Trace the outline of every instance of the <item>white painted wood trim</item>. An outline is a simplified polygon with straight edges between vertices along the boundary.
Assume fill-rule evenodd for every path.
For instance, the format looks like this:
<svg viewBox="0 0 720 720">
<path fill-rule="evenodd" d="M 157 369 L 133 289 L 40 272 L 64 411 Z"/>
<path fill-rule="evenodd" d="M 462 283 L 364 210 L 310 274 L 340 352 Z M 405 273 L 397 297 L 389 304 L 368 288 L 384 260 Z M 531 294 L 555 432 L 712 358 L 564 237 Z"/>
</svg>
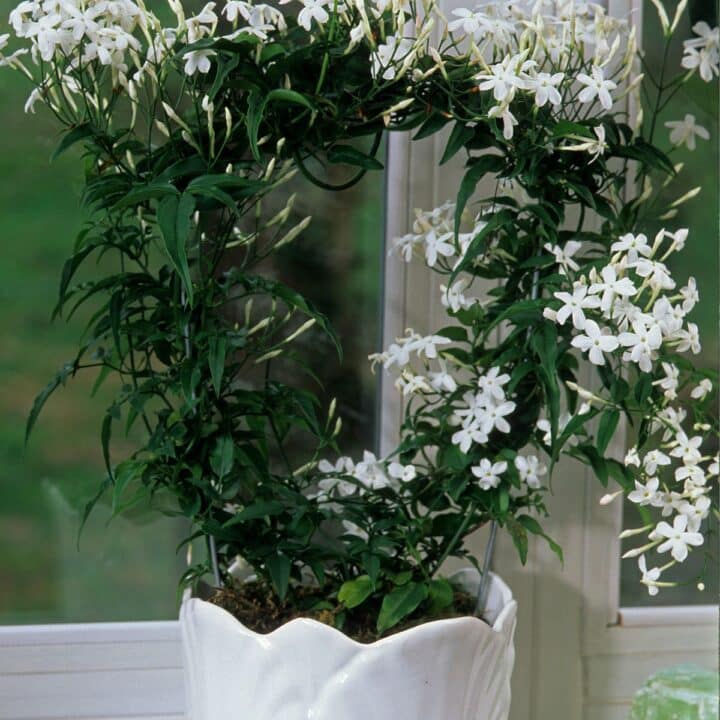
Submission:
<svg viewBox="0 0 720 720">
<path fill-rule="evenodd" d="M 718 620 L 718 606 L 709 605 L 685 606 L 645 607 L 633 607 L 621 608 L 619 612 L 619 625 L 626 627 L 661 627 L 665 628 L 671 626 L 706 626 L 710 628 L 716 627 Z"/>
<path fill-rule="evenodd" d="M 0 648 L 42 645 L 42 646 L 66 644 L 70 641 L 78 644 L 127 643 L 144 641 L 163 642 L 174 642 L 179 636 L 178 621 L 164 621 L 162 622 L 129 622 L 32 625 L 0 626 Z"/>
<path fill-rule="evenodd" d="M 139 622 L 0 627 L 0 720 L 119 720 L 123 718 L 178 720 L 183 716 L 185 703 L 182 670 L 182 654 L 178 622 Z"/>
</svg>

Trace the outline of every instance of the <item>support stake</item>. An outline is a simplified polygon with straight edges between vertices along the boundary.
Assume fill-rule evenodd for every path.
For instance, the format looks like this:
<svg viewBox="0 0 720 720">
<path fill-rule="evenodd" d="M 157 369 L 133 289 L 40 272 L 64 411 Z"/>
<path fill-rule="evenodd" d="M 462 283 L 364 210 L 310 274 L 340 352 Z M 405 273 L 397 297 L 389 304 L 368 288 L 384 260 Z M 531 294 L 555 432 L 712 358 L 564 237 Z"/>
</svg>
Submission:
<svg viewBox="0 0 720 720">
<path fill-rule="evenodd" d="M 481 578 L 476 601 L 475 612 L 476 616 L 483 618 L 486 609 L 485 606 L 489 589 L 490 579 L 489 575 L 492 561 L 498 526 L 497 522 L 493 520 L 490 527 L 490 534 L 486 548 L 485 553 Z"/>
<path fill-rule="evenodd" d="M 208 543 L 208 549 L 215 585 L 218 588 L 222 587 L 222 583 L 219 568 L 216 543 L 213 535 L 207 535 Z"/>
</svg>

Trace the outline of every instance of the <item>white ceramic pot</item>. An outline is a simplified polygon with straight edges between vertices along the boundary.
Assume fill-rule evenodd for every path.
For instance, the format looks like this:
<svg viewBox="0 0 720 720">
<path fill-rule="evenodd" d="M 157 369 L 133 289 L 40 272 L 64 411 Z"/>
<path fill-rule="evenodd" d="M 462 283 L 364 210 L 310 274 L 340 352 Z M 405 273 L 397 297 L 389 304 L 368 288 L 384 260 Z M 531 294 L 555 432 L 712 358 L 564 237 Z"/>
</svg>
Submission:
<svg viewBox="0 0 720 720">
<path fill-rule="evenodd" d="M 254 633 L 221 608 L 197 599 L 185 599 L 180 616 L 184 648 L 188 720 L 506 720 L 509 712 L 511 675 L 514 659 L 513 639 L 517 605 L 508 586 L 493 574 L 488 599 L 488 616 L 492 626 L 472 617 L 433 621 L 368 644 L 359 644 L 333 628 L 310 619 L 296 619 L 267 635 Z M 466 570 L 455 576 L 470 592 L 477 588 L 478 578 L 476 571 Z"/>
</svg>

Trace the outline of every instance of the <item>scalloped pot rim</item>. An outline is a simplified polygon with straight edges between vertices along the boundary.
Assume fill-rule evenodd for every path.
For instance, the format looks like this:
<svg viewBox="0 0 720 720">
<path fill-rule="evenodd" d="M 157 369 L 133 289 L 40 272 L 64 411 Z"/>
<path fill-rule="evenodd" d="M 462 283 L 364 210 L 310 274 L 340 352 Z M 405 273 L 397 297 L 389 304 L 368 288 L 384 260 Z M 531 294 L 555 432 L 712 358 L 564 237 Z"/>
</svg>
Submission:
<svg viewBox="0 0 720 720">
<path fill-rule="evenodd" d="M 293 632 L 297 628 L 303 627 L 319 634 L 324 633 L 327 638 L 334 637 L 350 645 L 362 648 L 381 647 L 394 642 L 401 642 L 411 634 L 434 633 L 441 628 L 450 631 L 465 627 L 467 632 L 479 633 L 481 637 L 486 634 L 507 636 L 513 632 L 517 603 L 507 585 L 494 572 L 491 577 L 491 585 L 496 594 L 501 596 L 503 604 L 500 608 L 495 608 L 495 618 L 492 626 L 473 616 L 433 620 L 404 630 L 370 643 L 358 642 L 339 630 L 331 626 L 310 618 L 296 618 L 268 633 L 259 633 L 250 629 L 226 610 L 214 604 L 197 598 L 187 597 L 183 600 L 180 612 L 181 621 L 189 621 L 202 607 L 202 612 L 215 614 L 218 618 L 223 617 L 229 618 L 244 635 L 263 645 Z M 461 571 L 450 578 L 461 581 L 462 585 L 472 585 L 474 571 Z"/>
</svg>

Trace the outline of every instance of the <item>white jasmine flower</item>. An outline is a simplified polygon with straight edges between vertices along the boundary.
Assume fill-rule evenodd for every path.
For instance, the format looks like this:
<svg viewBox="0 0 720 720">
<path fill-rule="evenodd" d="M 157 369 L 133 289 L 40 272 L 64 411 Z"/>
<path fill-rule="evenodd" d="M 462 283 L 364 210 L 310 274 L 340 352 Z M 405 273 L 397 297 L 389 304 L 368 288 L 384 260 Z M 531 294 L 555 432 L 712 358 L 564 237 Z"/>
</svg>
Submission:
<svg viewBox="0 0 720 720">
<path fill-rule="evenodd" d="M 617 296 L 624 297 L 628 297 L 636 294 L 637 290 L 632 282 L 629 278 L 618 278 L 616 268 L 612 265 L 608 265 L 602 268 L 601 273 L 602 282 L 593 282 L 589 289 L 589 293 L 602 293 L 600 308 L 604 312 L 608 312 L 610 309 L 614 300 Z"/>
<path fill-rule="evenodd" d="M 358 487 L 355 484 L 337 476 L 348 475 L 353 475 L 355 467 L 351 457 L 341 457 L 333 464 L 323 458 L 318 464 L 318 470 L 331 477 L 322 478 L 318 483 L 318 488 L 322 491 L 319 497 L 323 497 L 327 498 L 333 492 L 342 497 L 346 497 L 355 493 Z"/>
<path fill-rule="evenodd" d="M 516 407 L 515 402 L 507 401 L 495 406 L 490 407 L 478 417 L 483 430 L 488 433 L 495 429 L 506 434 L 510 432 L 511 428 L 505 417 L 513 413 Z"/>
<path fill-rule="evenodd" d="M 479 484 L 482 490 L 487 490 L 497 487 L 500 483 L 502 474 L 507 470 L 507 464 L 505 461 L 493 463 L 487 459 L 482 459 L 479 465 L 470 467 L 472 474 L 479 479 Z"/>
<path fill-rule="evenodd" d="M 454 312 L 458 312 L 462 309 L 467 309 L 478 302 L 478 298 L 467 298 L 463 293 L 470 286 L 466 278 L 462 278 L 451 285 L 449 288 L 444 285 L 440 284 L 441 298 L 441 302 L 443 306 L 450 309 Z"/>
<path fill-rule="evenodd" d="M 586 152 L 591 156 L 591 164 L 600 156 L 604 154 L 608 147 L 606 140 L 606 133 L 604 125 L 598 125 L 593 128 L 596 138 L 594 139 L 585 139 L 579 136 L 573 136 L 582 141 L 572 145 L 564 145 L 560 148 L 565 151 Z"/>
<path fill-rule="evenodd" d="M 694 323 L 689 323 L 686 330 L 681 330 L 676 333 L 676 337 L 678 341 L 677 346 L 678 352 L 686 352 L 690 349 L 694 355 L 701 352 L 701 347 L 698 326 Z"/>
<path fill-rule="evenodd" d="M 640 582 L 647 586 L 649 596 L 654 596 L 658 594 L 659 589 L 656 584 L 660 577 L 661 573 L 661 568 L 655 567 L 650 570 L 647 569 L 645 556 L 643 553 L 638 560 L 638 566 L 642 575 Z"/>
<path fill-rule="evenodd" d="M 659 489 L 659 480 L 656 478 L 649 478 L 645 484 L 635 480 L 635 489 L 628 494 L 628 500 L 641 506 L 652 505 L 657 506 L 659 498 L 658 487 Z"/>
<path fill-rule="evenodd" d="M 399 480 L 402 482 L 408 482 L 412 480 L 416 477 L 417 473 L 415 468 L 412 464 L 404 466 L 400 463 L 396 462 L 391 462 L 388 468 L 388 472 L 391 477 Z"/>
<path fill-rule="evenodd" d="M 675 479 L 679 482 L 689 481 L 692 485 L 699 486 L 703 486 L 707 480 L 701 466 L 691 463 L 675 469 Z"/>
<path fill-rule="evenodd" d="M 501 119 L 503 123 L 503 137 L 507 140 L 512 139 L 514 132 L 514 127 L 518 125 L 518 121 L 509 109 L 509 104 L 503 104 L 492 107 L 488 113 L 488 117 Z"/>
<path fill-rule="evenodd" d="M 412 259 L 414 248 L 422 242 L 423 238 L 421 235 L 410 233 L 393 240 L 393 247 L 391 252 L 398 252 L 405 262 L 410 262 Z"/>
<path fill-rule="evenodd" d="M 384 469 L 382 461 L 378 460 L 372 452 L 365 450 L 363 454 L 363 460 L 355 465 L 354 474 L 357 480 L 368 489 L 381 489 L 389 486 L 389 481 Z"/>
<path fill-rule="evenodd" d="M 376 51 L 371 55 L 372 63 L 371 71 L 374 78 L 380 76 L 386 80 L 393 80 L 396 76 L 396 66 L 402 63 L 413 49 L 413 41 L 391 35 L 386 38 L 385 43 L 379 44 Z"/>
<path fill-rule="evenodd" d="M 652 251 L 645 234 L 634 235 L 629 233 L 620 237 L 618 241 L 611 246 L 611 252 L 622 252 L 627 254 L 627 259 L 630 264 L 635 263 L 638 259 L 640 255 L 647 257 L 651 255 Z"/>
<path fill-rule="evenodd" d="M 438 335 L 430 335 L 432 336 L 419 337 L 411 342 L 412 349 L 416 351 L 418 356 L 425 355 L 426 358 L 430 359 L 434 359 L 438 357 L 437 346 L 446 345 L 451 343 L 450 339 L 446 337 Z"/>
<path fill-rule="evenodd" d="M 455 248 L 452 242 L 454 235 L 452 232 L 448 232 L 440 234 L 433 227 L 424 237 L 427 263 L 429 267 L 434 267 L 437 261 L 438 256 L 450 257 L 454 254 Z"/>
<path fill-rule="evenodd" d="M 538 457 L 534 455 L 522 456 L 518 455 L 515 459 L 514 463 L 519 473 L 521 480 L 527 484 L 530 488 L 535 489 L 540 488 L 540 477 L 546 474 L 547 470 L 546 466 L 540 463 Z"/>
<path fill-rule="evenodd" d="M 199 50 L 193 50 L 185 53 L 184 58 L 185 62 L 184 71 L 186 75 L 191 76 L 198 72 L 202 74 L 208 74 L 211 68 L 211 63 L 210 58 L 215 55 L 215 51 L 204 49 Z"/>
<path fill-rule="evenodd" d="M 193 43 L 204 37 L 212 35 L 217 24 L 218 18 L 214 11 L 215 5 L 214 1 L 205 5 L 198 15 L 191 17 L 187 19 L 185 25 L 187 33 L 187 39 L 189 43 Z"/>
<path fill-rule="evenodd" d="M 653 475 L 656 473 L 658 466 L 666 466 L 671 464 L 671 459 L 667 455 L 656 449 L 655 449 L 648 452 L 643 459 L 643 465 L 645 472 L 649 475 Z"/>
<path fill-rule="evenodd" d="M 634 269 L 640 277 L 647 278 L 649 284 L 654 290 L 673 289 L 676 284 L 672 278 L 668 269 L 664 263 L 644 258 L 639 258 L 633 265 Z"/>
<path fill-rule="evenodd" d="M 314 21 L 321 26 L 328 22 L 330 17 L 326 9 L 329 4 L 328 0 L 301 0 L 303 8 L 298 15 L 297 21 L 299 25 L 309 32 Z"/>
<path fill-rule="evenodd" d="M 664 491 L 659 493 L 658 500 L 658 506 L 662 508 L 662 516 L 666 517 L 672 514 L 673 511 L 678 511 L 680 506 L 685 500 L 682 494 L 673 491 L 669 492 Z M 659 539 L 651 534 L 651 535 L 651 539 Z"/>
<path fill-rule="evenodd" d="M 502 387 L 510 381 L 510 375 L 502 373 L 500 367 L 493 367 L 478 378 L 477 384 L 483 394 L 493 398 L 495 401 L 503 401 L 505 398 L 505 393 Z"/>
<path fill-rule="evenodd" d="M 562 247 L 548 243 L 544 244 L 544 249 L 554 255 L 556 263 L 560 266 L 560 270 L 561 274 L 567 274 L 567 269 L 574 271 L 579 270 L 579 265 L 573 259 L 574 255 L 581 249 L 582 245 L 579 241 L 570 240 Z"/>
<path fill-rule="evenodd" d="M 578 100 L 582 103 L 588 103 L 592 102 L 597 98 L 604 109 L 609 111 L 612 107 L 613 103 L 611 92 L 617 88 L 616 83 L 610 80 L 605 79 L 603 69 L 597 66 L 593 66 L 590 77 L 584 73 L 579 73 L 577 77 L 578 82 L 585 86 L 578 96 Z"/>
<path fill-rule="evenodd" d="M 652 372 L 652 361 L 655 351 L 662 345 L 662 334 L 659 325 L 655 324 L 649 328 L 640 322 L 633 325 L 633 332 L 626 332 L 620 333 L 617 339 L 622 346 L 630 348 L 630 351 L 623 355 L 623 359 L 637 363 L 643 372 Z"/>
<path fill-rule="evenodd" d="M 672 239 L 672 244 L 669 252 L 683 251 L 689 233 L 689 228 L 682 228 L 673 233 L 665 231 L 665 234 Z"/>
<path fill-rule="evenodd" d="M 532 83 L 525 72 L 535 65 L 534 61 L 525 60 L 525 54 L 504 57 L 501 63 L 495 64 L 490 67 L 490 73 L 480 73 L 474 77 L 479 81 L 479 89 L 483 91 L 492 90 L 494 99 L 501 103 L 512 97 L 517 89 L 527 89 Z"/>
<path fill-rule="evenodd" d="M 564 324 L 568 317 L 572 316 L 573 326 L 580 331 L 584 328 L 586 320 L 583 309 L 596 309 L 600 307 L 600 299 L 595 296 L 588 296 L 588 290 L 587 286 L 580 283 L 575 283 L 572 295 L 566 292 L 555 292 L 553 296 L 564 303 L 562 307 L 557 311 L 556 320 L 560 325 Z"/>
<path fill-rule="evenodd" d="M 488 440 L 488 435 L 481 427 L 479 422 L 475 421 L 470 421 L 459 430 L 452 434 L 451 441 L 454 445 L 458 445 L 461 452 L 467 454 L 473 443 L 484 445 Z"/>
<path fill-rule="evenodd" d="M 596 322 L 592 320 L 586 320 L 583 334 L 577 336 L 573 339 L 571 344 L 583 352 L 588 352 L 590 361 L 594 364 L 599 365 L 605 365 L 604 353 L 612 352 L 618 348 L 619 344 L 618 338 L 609 334 L 603 334 Z"/>
<path fill-rule="evenodd" d="M 432 388 L 426 379 L 421 375 L 411 373 L 406 370 L 395 380 L 395 385 L 402 393 L 406 397 L 409 395 L 420 392 L 431 392 Z"/>
<path fill-rule="evenodd" d="M 704 400 L 707 395 L 711 392 L 712 388 L 712 383 L 709 379 L 705 378 L 691 391 L 691 398 L 699 400 Z"/>
<path fill-rule="evenodd" d="M 41 88 L 34 88 L 29 95 L 24 107 L 24 112 L 35 114 L 35 106 L 38 101 L 44 102 L 45 98 Z"/>
<path fill-rule="evenodd" d="M 472 37 L 477 42 L 484 33 L 484 25 L 485 15 L 479 11 L 474 11 L 464 8 L 457 8 L 452 11 L 452 15 L 459 18 L 448 23 L 448 31 L 453 32 L 459 30 Z"/>
<path fill-rule="evenodd" d="M 354 462 L 350 457 L 342 456 L 337 459 L 334 465 L 326 459 L 319 460 L 318 468 L 321 472 L 326 473 L 351 474 L 354 469 Z"/>
<path fill-rule="evenodd" d="M 536 427 L 540 432 L 544 433 L 542 440 L 543 444 L 547 446 L 551 446 L 551 424 L 549 420 L 545 418 L 541 418 L 536 423 Z M 561 434 L 572 417 L 568 412 L 562 412 L 558 421 L 558 430 Z"/>
<path fill-rule="evenodd" d="M 680 293 L 683 299 L 682 308 L 685 313 L 691 312 L 697 302 L 699 302 L 699 290 L 698 292 L 696 281 L 694 277 L 690 277 L 686 286 L 680 289 Z"/>
<path fill-rule="evenodd" d="M 666 362 L 662 362 L 662 368 L 665 373 L 665 377 L 652 383 L 659 385 L 664 392 L 665 397 L 669 400 L 674 400 L 677 396 L 677 390 L 679 383 L 679 368 L 674 364 Z"/>
<path fill-rule="evenodd" d="M 444 392 L 453 393 L 457 388 L 457 384 L 452 375 L 448 373 L 445 361 L 441 358 L 439 361 L 440 369 L 439 371 L 432 371 L 428 373 L 428 375 L 432 389 L 439 393 Z"/>
<path fill-rule="evenodd" d="M 663 537 L 667 540 L 658 546 L 658 552 L 663 553 L 670 550 L 673 558 L 678 562 L 682 562 L 688 557 L 688 546 L 699 546 L 703 544 L 704 539 L 701 533 L 686 530 L 688 525 L 688 516 L 680 514 L 675 517 L 672 528 L 667 522 L 661 521 L 657 526 L 655 531 L 658 537 Z"/>
<path fill-rule="evenodd" d="M 720 473 L 720 456 L 716 455 L 709 466 L 707 471 L 709 476 L 718 476 Z"/>
<path fill-rule="evenodd" d="M 535 94 L 535 102 L 538 107 L 543 107 L 547 102 L 556 107 L 560 105 L 562 100 L 561 96 L 557 88 L 564 78 L 564 73 L 561 72 L 552 74 L 541 72 L 531 78 L 531 84 Z"/>
<path fill-rule="evenodd" d="M 704 140 L 709 140 L 710 135 L 707 129 L 697 124 L 694 114 L 687 113 L 683 121 L 669 121 L 665 123 L 665 127 L 671 130 L 670 135 L 670 142 L 677 146 L 684 145 L 691 151 L 695 150 L 696 146 L 696 142 L 695 138 L 698 137 Z"/>
<path fill-rule="evenodd" d="M 685 464 L 697 464 L 701 459 L 701 454 L 699 450 L 702 444 L 703 438 L 700 436 L 695 436 L 690 439 L 684 431 L 679 430 L 676 435 L 673 443 L 673 447 L 669 454 L 674 457 L 681 458 Z"/>
<path fill-rule="evenodd" d="M 693 31 L 698 37 L 684 41 L 684 55 L 681 62 L 682 67 L 691 70 L 698 70 L 702 79 L 706 82 L 710 82 L 720 71 L 719 67 L 720 59 L 720 31 L 718 27 L 710 28 L 706 22 L 698 22 L 692 27 Z"/>
<path fill-rule="evenodd" d="M 704 519 L 709 515 L 711 507 L 711 499 L 706 495 L 702 495 L 695 500 L 694 504 L 687 502 L 682 504 L 678 509 L 680 513 L 688 518 L 688 531 L 693 532 L 698 532 Z"/>
<path fill-rule="evenodd" d="M 626 466 L 633 465 L 639 467 L 641 463 L 637 448 L 638 447 L 634 446 L 628 450 L 624 459 L 624 463 Z"/>
</svg>

